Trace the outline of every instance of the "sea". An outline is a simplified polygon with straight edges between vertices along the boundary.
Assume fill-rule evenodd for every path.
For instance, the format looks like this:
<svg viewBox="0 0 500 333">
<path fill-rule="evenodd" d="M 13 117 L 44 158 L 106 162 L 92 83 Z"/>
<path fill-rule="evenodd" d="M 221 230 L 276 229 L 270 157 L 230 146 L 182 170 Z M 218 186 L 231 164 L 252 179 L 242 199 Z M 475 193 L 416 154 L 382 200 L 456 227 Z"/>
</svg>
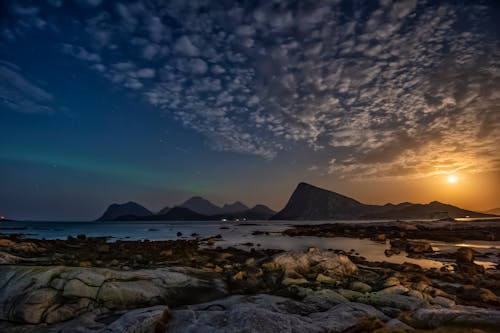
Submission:
<svg viewBox="0 0 500 333">
<path fill-rule="evenodd" d="M 227 247 L 231 246 L 246 249 L 262 249 L 305 250 L 310 247 L 326 250 L 342 250 L 351 254 L 362 256 L 371 261 L 382 261 L 400 264 L 406 262 L 417 264 L 426 268 L 440 268 L 451 263 L 444 258 L 434 259 L 425 259 L 409 258 L 405 252 L 387 257 L 383 251 L 390 248 L 389 242 L 383 243 L 370 240 L 342 237 L 318 237 L 310 236 L 290 237 L 281 235 L 282 231 L 295 225 L 308 224 L 332 223 L 332 221 L 201 221 L 131 221 L 109 222 L 100 221 L 96 222 L 44 221 L 1 221 L 0 226 L 0 234 L 22 234 L 25 238 L 48 239 L 65 239 L 69 236 L 75 237 L 80 234 L 84 234 L 88 237 L 106 237 L 110 243 L 119 240 L 168 240 L 205 238 L 220 235 L 213 246 Z M 469 241 L 458 244 L 434 241 L 429 241 L 437 252 L 453 252 L 462 246 L 471 247 L 481 255 L 477 263 L 489 268 L 496 266 L 500 259 L 500 242 L 484 241 Z M 352 223 L 357 224 L 374 222 L 369 220 L 340 221 L 334 223 Z M 261 231 L 269 233 L 254 235 L 253 231 Z M 388 222 L 380 220 L 376 223 Z"/>
</svg>

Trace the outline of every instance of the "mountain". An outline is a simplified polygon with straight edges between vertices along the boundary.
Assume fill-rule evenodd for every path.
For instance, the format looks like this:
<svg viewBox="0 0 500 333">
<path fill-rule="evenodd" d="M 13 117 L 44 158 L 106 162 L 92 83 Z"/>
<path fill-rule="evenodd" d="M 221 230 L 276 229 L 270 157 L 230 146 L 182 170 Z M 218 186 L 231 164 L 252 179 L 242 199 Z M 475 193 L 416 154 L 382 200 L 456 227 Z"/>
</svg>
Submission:
<svg viewBox="0 0 500 333">
<path fill-rule="evenodd" d="M 227 214 L 238 213 L 243 212 L 249 210 L 249 207 L 238 201 L 233 202 L 235 203 L 229 204 L 224 204 L 224 206 L 222 208 L 222 213 Z"/>
<path fill-rule="evenodd" d="M 417 204 L 409 203 L 378 205 L 367 205 L 346 196 L 305 183 L 299 183 L 284 209 L 270 218 L 273 220 L 319 220 L 342 219 L 366 219 L 370 218 L 383 219 L 400 219 L 405 218 L 410 219 L 427 218 L 431 219 L 449 217 L 485 217 L 489 215 L 462 209 L 451 205 L 445 204 L 435 201 L 428 204 Z"/>
<path fill-rule="evenodd" d="M 189 199 L 179 206 L 184 207 L 189 209 L 199 214 L 206 215 L 214 215 L 223 213 L 222 209 L 209 201 L 199 196 L 196 196 Z"/>
<path fill-rule="evenodd" d="M 201 220 L 210 220 L 211 218 L 205 215 L 199 214 L 189 209 L 184 207 L 178 206 L 171 208 L 164 214 L 149 215 L 145 216 L 130 214 L 120 216 L 115 219 L 115 221 L 164 221 L 177 220 L 175 221 L 184 220 L 194 220 L 192 221 Z"/>
<path fill-rule="evenodd" d="M 245 218 L 249 220 L 268 220 L 268 219 L 276 214 L 276 212 L 265 205 L 259 204 L 244 212 Z"/>
<path fill-rule="evenodd" d="M 500 215 L 500 207 L 496 208 L 494 208 L 484 212 L 486 214 Z"/>
<path fill-rule="evenodd" d="M 101 217 L 96 220 L 99 221 L 112 221 L 121 216 L 131 215 L 138 216 L 148 216 L 153 215 L 153 213 L 141 205 L 131 201 L 126 203 L 120 204 L 113 204 L 109 206 Z"/>
<path fill-rule="evenodd" d="M 181 207 L 177 206 L 170 209 L 166 213 L 162 215 L 158 215 L 154 216 L 154 220 L 206 220 L 207 216 L 197 213 L 190 209 L 185 207 Z"/>
<path fill-rule="evenodd" d="M 163 215 L 167 213 L 171 208 L 167 206 L 163 208 L 159 211 L 158 212 L 156 215 Z"/>
</svg>

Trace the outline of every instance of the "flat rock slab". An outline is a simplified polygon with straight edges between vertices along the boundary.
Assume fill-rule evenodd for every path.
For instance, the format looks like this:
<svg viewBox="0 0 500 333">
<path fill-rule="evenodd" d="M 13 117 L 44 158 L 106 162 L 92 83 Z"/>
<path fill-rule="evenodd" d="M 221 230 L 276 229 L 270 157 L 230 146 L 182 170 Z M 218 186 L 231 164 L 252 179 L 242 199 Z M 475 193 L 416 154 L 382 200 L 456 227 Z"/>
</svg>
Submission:
<svg viewBox="0 0 500 333">
<path fill-rule="evenodd" d="M 500 326 L 500 311 L 490 309 L 473 307 L 471 306 L 457 306 L 453 308 L 424 308 L 416 310 L 412 315 L 410 324 L 415 328 L 430 329 L 447 326 L 477 328 L 490 330 L 492 329 L 496 331 Z"/>
<path fill-rule="evenodd" d="M 221 333 L 254 332 L 266 333 L 285 332 L 295 333 L 304 332 L 313 333 L 318 332 L 341 332 L 357 326 L 361 321 L 368 319 L 386 321 L 390 319 L 381 312 L 369 305 L 348 302 L 331 307 L 329 310 L 320 312 L 313 306 L 281 297 L 262 294 L 253 296 L 233 296 L 213 302 L 191 306 L 185 309 L 180 309 L 173 312 L 172 320 L 166 331 L 172 333 Z"/>
<path fill-rule="evenodd" d="M 54 266 L 0 266 L 0 319 L 18 323 L 35 324 L 46 323 L 50 324 L 68 320 L 94 309 L 103 308 L 110 310 L 128 309 L 162 304 L 197 303 L 215 299 L 228 295 L 224 283 L 209 273 L 187 268 L 161 268 L 149 270 L 121 271 L 102 268 L 89 268 Z"/>
</svg>

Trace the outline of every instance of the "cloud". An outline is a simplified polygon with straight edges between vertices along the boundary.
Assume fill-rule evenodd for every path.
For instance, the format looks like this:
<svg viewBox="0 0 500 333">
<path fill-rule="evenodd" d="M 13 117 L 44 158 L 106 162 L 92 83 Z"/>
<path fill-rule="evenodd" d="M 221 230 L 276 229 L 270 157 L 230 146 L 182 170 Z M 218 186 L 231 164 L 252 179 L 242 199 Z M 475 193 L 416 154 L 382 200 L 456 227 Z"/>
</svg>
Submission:
<svg viewBox="0 0 500 333">
<path fill-rule="evenodd" d="M 493 27 L 493 8 L 486 3 L 419 2 L 415 0 L 389 1 L 348 6 L 340 1 L 303 2 L 292 6 L 287 1 L 256 2 L 243 8 L 238 4 L 207 3 L 200 1 L 167 3 L 152 0 L 138 3 L 121 2 L 95 13 L 82 22 L 88 35 L 63 45 L 62 51 L 79 59 L 115 84 L 131 89 L 183 125 L 204 135 L 211 149 L 257 155 L 269 159 L 298 144 L 329 158 L 322 167 L 340 177 L 367 178 L 398 176 L 410 173 L 421 176 L 458 168 L 477 171 L 497 168 L 500 143 L 500 94 L 500 43 Z M 16 14 L 19 19 L 40 18 L 42 9 L 23 8 Z M 3 34 L 19 36 L 20 24 L 10 26 Z"/>
<path fill-rule="evenodd" d="M 174 51 L 175 51 L 184 55 L 189 56 L 195 57 L 199 55 L 200 53 L 199 49 L 194 45 L 192 43 L 188 36 L 183 35 L 176 42 L 174 46 Z"/>
<path fill-rule="evenodd" d="M 51 101 L 53 100 L 52 95 L 42 88 L 28 80 L 23 74 L 18 66 L 5 61 L 0 61 L 0 104 L 7 107 L 12 110 L 24 113 L 52 113 Z"/>
</svg>

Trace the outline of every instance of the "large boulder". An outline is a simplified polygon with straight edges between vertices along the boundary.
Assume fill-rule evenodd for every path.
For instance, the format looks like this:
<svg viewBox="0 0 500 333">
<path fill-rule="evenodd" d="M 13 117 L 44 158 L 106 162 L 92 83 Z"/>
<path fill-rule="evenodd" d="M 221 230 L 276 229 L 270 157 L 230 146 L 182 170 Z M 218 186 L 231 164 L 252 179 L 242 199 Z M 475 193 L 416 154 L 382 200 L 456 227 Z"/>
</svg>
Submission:
<svg viewBox="0 0 500 333">
<path fill-rule="evenodd" d="M 192 269 L 182 268 L 162 268 L 149 270 L 121 271 L 102 268 L 89 268 L 54 266 L 37 267 L 33 266 L 0 266 L 0 273 L 0 320 L 6 320 L 18 323 L 38 324 L 43 323 L 53 323 L 68 320 L 96 308 L 103 308 L 115 310 L 126 309 L 162 304 L 185 304 L 191 302 L 202 302 L 218 298 L 226 295 L 225 287 L 222 281 L 214 278 L 211 274 Z"/>
<path fill-rule="evenodd" d="M 313 281 L 333 283 L 343 280 L 357 271 L 357 267 L 347 256 L 329 251 L 321 251 L 313 249 L 307 252 L 295 251 L 290 251 L 278 254 L 274 257 L 272 262 L 273 266 L 283 269 L 285 274 L 282 284 L 300 284 L 307 283 L 308 279 Z"/>
<path fill-rule="evenodd" d="M 492 329 L 497 330 L 500 326 L 500 311 L 492 309 L 472 307 L 470 306 L 458 306 L 451 308 L 439 308 L 435 307 L 431 308 L 422 308 L 417 310 L 413 313 L 410 321 L 410 325 L 417 328 L 428 329 L 433 329 L 439 327 L 449 326 L 456 327 L 485 329 L 488 330 Z"/>
<path fill-rule="evenodd" d="M 357 303 L 343 303 L 332 307 L 326 311 L 319 311 L 312 305 L 298 302 L 282 297 L 261 294 L 254 296 L 234 296 L 209 303 L 196 305 L 174 311 L 167 332 L 172 333 L 219 333 L 258 332 L 263 333 L 286 332 L 296 333 L 303 332 L 342 332 L 356 328 L 366 321 L 387 321 L 389 318 L 371 306 Z"/>
</svg>

